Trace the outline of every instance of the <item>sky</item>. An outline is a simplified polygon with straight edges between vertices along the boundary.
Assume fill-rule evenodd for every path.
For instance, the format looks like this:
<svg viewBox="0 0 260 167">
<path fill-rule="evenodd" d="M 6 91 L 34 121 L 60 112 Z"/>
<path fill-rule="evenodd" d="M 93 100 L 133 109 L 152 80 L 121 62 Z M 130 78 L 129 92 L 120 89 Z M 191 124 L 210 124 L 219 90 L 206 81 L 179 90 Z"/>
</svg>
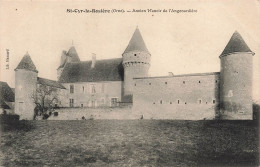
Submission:
<svg viewBox="0 0 260 167">
<path fill-rule="evenodd" d="M 24 0 L 20 1 L 9 1 L 1 0 L 0 5 L 0 80 L 7 82 L 12 87 L 14 87 L 14 70 L 27 51 L 30 55 L 39 73 L 39 77 L 56 80 L 57 76 L 56 70 L 59 66 L 62 50 L 67 50 L 71 47 L 73 43 L 81 60 L 83 61 L 90 60 L 92 53 L 96 54 L 97 59 L 120 58 L 136 28 L 138 26 L 148 49 L 151 54 L 151 66 L 149 72 L 150 76 L 164 76 L 171 72 L 178 74 L 214 72 L 220 72 L 220 62 L 219 57 L 232 35 L 236 30 L 240 33 L 247 44 L 255 54 L 253 58 L 253 97 L 255 101 L 260 101 L 260 37 L 260 0 L 189 0 L 155 1 L 151 0 L 137 1 L 122 1 L 116 0 L 102 1 L 71 1 L 67 0 L 63 1 L 28 1 Z M 68 13 L 66 9 L 78 9 L 82 10 L 89 9 L 124 10 L 124 13 Z M 183 13 L 169 12 L 169 9 L 180 10 L 192 9 L 198 12 Z M 134 10 L 145 10 L 149 9 L 158 10 L 167 10 L 167 12 L 127 12 Z M 6 69 L 6 49 L 9 49 L 9 69 Z"/>
</svg>

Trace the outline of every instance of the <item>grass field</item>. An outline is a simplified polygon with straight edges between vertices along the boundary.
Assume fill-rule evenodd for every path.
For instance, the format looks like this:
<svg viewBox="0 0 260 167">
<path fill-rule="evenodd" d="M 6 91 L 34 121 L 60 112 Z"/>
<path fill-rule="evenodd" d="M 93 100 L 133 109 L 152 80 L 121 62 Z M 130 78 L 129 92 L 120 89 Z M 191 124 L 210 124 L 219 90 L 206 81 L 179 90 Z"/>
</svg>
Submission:
<svg viewBox="0 0 260 167">
<path fill-rule="evenodd" d="M 0 158 L 2 166 L 211 166 L 258 166 L 259 155 L 258 134 L 258 126 L 256 122 L 250 121 L 187 121 L 165 120 L 85 120 L 80 121 L 23 121 L 16 125 L 1 125 L 1 135 Z"/>
</svg>

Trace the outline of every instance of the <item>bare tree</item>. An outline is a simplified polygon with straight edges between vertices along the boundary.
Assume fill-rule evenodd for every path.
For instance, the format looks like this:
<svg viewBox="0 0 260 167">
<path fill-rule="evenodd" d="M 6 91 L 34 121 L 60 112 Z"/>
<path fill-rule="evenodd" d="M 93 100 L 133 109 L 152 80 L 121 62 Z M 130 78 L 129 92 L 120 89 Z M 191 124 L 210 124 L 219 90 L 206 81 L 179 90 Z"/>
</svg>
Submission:
<svg viewBox="0 0 260 167">
<path fill-rule="evenodd" d="M 38 85 L 36 91 L 34 92 L 32 96 L 33 102 L 34 102 L 36 106 L 34 110 L 34 118 L 35 120 L 36 116 L 40 116 L 39 115 L 43 117 L 43 119 L 47 119 L 49 115 L 47 112 L 48 111 L 50 111 L 56 105 L 54 104 L 58 102 L 58 93 L 57 88 L 52 87 L 45 85 Z"/>
</svg>

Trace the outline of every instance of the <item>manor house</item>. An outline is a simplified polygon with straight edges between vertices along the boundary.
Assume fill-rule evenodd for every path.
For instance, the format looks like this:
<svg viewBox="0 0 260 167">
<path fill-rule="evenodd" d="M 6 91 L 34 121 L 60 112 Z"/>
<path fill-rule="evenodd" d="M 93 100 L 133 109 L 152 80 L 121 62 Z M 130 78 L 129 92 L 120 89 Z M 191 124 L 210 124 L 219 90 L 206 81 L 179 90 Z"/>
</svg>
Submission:
<svg viewBox="0 0 260 167">
<path fill-rule="evenodd" d="M 62 51 L 61 60 L 57 72 L 58 81 L 48 81 L 49 85 L 56 87 L 60 90 L 59 99 L 56 105 L 62 107 L 89 107 L 93 108 L 112 107 L 131 105 L 133 111 L 144 116 L 144 118 L 165 119 L 199 119 L 220 117 L 223 119 L 252 119 L 252 58 L 254 54 L 244 41 L 239 33 L 235 32 L 219 57 L 221 64 L 221 72 L 177 75 L 171 74 L 167 76 L 149 77 L 148 72 L 150 66 L 151 54 L 147 48 L 138 28 L 137 27 L 132 37 L 121 58 L 106 59 L 98 60 L 94 54 L 91 61 L 81 61 L 74 46 L 67 51 Z M 24 65 L 16 67 L 15 108 L 16 113 L 19 113 L 22 119 L 31 119 L 33 111 L 32 107 L 22 111 L 20 105 L 29 106 L 33 106 L 33 103 L 27 94 L 32 93 L 39 81 L 37 77 L 38 72 L 27 53 L 22 61 Z"/>
</svg>

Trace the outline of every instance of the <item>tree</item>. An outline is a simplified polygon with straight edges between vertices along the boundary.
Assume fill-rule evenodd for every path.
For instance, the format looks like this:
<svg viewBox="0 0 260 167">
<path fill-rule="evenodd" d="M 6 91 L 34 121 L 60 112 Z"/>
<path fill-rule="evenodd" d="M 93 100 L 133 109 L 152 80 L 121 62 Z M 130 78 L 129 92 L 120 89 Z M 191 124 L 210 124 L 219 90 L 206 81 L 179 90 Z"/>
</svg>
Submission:
<svg viewBox="0 0 260 167">
<path fill-rule="evenodd" d="M 33 101 L 36 106 L 34 110 L 34 118 L 35 120 L 36 116 L 41 116 L 44 118 L 42 119 L 47 119 L 49 116 L 50 115 L 46 112 L 52 110 L 57 102 L 58 102 L 58 92 L 57 88 L 48 86 L 46 85 L 37 85 L 36 91 L 33 93 L 32 97 Z"/>
</svg>

